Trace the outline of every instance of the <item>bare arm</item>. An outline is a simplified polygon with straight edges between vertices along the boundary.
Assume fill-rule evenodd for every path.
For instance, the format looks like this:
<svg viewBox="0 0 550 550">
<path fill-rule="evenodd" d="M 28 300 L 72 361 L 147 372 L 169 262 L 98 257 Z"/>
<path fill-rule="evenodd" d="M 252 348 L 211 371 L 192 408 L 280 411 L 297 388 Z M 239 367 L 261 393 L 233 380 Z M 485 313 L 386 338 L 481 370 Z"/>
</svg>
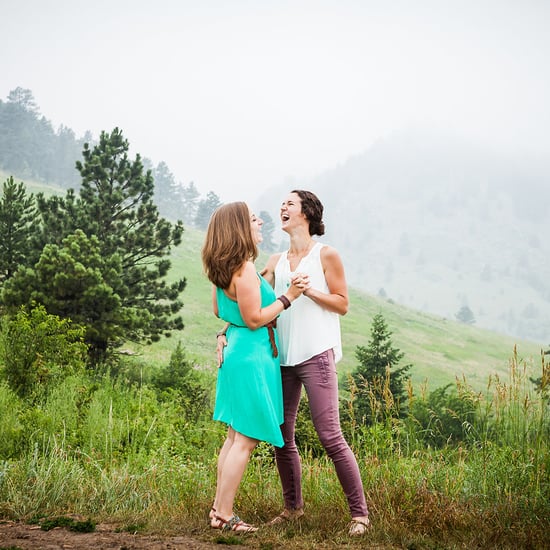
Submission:
<svg viewBox="0 0 550 550">
<path fill-rule="evenodd" d="M 227 322 L 223 330 L 217 333 L 216 338 L 216 349 L 217 365 L 219 369 L 223 361 L 223 348 L 227 345 L 227 341 L 225 333 L 229 324 Z M 217 299 L 217 294 L 215 285 L 212 285 L 212 301 L 213 311 L 217 318 L 219 314 Z"/>
<path fill-rule="evenodd" d="M 336 249 L 329 246 L 324 246 L 321 251 L 321 261 L 329 291 L 328 294 L 312 288 L 307 288 L 303 294 L 327 310 L 343 315 L 347 313 L 349 304 L 349 300 L 344 268 L 340 257 Z"/>
<path fill-rule="evenodd" d="M 216 317 L 219 317 L 219 313 L 218 309 L 216 287 L 215 285 L 212 285 L 212 303 L 213 311 Z"/>
<path fill-rule="evenodd" d="M 259 280 L 252 262 L 247 262 L 241 271 L 234 276 L 235 288 L 235 292 L 241 316 L 248 327 L 253 330 L 263 326 L 278 316 L 284 309 L 284 304 L 279 300 L 275 300 L 271 305 L 261 308 L 261 298 L 259 288 Z M 302 288 L 292 284 L 284 294 L 291 303 L 303 292 Z"/>
<path fill-rule="evenodd" d="M 275 268 L 278 262 L 281 255 L 280 253 L 271 256 L 263 270 L 260 273 L 270 284 L 273 288 L 275 281 Z"/>
</svg>

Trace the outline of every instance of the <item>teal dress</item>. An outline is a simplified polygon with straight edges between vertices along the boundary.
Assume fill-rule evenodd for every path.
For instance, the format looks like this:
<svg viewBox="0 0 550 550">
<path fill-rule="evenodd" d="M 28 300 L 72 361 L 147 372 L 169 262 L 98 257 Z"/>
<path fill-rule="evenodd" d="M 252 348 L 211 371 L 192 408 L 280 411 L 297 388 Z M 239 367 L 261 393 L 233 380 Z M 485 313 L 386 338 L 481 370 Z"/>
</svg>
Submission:
<svg viewBox="0 0 550 550">
<path fill-rule="evenodd" d="M 247 327 L 242 318 L 237 302 L 228 298 L 221 288 L 217 288 L 217 301 L 219 317 L 230 324 L 227 330 L 227 345 L 224 349 L 223 363 L 218 370 L 215 407 L 213 418 L 229 425 L 236 431 L 251 438 L 268 442 L 281 448 L 284 444 L 280 427 L 284 420 L 283 411 L 282 386 L 279 358 L 274 356 L 268 328 L 264 327 L 252 330 Z M 261 306 L 265 307 L 274 302 L 276 298 L 274 290 L 264 278 L 259 275 L 260 280 Z M 276 329 L 273 342 L 278 345 Z"/>
</svg>

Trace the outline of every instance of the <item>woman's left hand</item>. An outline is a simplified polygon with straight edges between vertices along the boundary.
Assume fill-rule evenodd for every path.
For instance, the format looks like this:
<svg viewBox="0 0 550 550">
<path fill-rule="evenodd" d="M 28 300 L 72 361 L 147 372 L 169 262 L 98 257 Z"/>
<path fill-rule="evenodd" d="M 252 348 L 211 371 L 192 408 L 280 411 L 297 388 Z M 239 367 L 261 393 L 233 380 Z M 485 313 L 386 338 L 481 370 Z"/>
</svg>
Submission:
<svg viewBox="0 0 550 550">
<path fill-rule="evenodd" d="M 227 345 L 227 338 L 225 334 L 222 334 L 217 337 L 216 356 L 217 354 L 217 368 L 221 368 L 223 361 L 223 355 L 224 349 Z"/>
<path fill-rule="evenodd" d="M 309 274 L 297 272 L 292 275 L 291 280 L 291 284 L 295 285 L 298 288 L 302 289 L 304 292 L 310 288 Z"/>
</svg>

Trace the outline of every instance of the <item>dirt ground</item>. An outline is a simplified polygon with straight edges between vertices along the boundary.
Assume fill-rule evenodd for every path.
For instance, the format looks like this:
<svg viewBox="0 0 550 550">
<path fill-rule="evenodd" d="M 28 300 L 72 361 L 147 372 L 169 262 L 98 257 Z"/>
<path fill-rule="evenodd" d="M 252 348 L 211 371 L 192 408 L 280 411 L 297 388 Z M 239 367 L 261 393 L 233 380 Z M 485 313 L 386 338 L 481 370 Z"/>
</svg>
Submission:
<svg viewBox="0 0 550 550">
<path fill-rule="evenodd" d="M 200 550 L 220 549 L 220 545 L 185 536 L 162 536 L 133 534 L 125 532 L 117 532 L 116 526 L 107 524 L 98 524 L 94 532 L 86 533 L 75 532 L 65 528 L 57 527 L 48 531 L 42 530 L 40 526 L 8 521 L 0 521 L 0 550 L 37 550 L 179 550 L 185 549 Z"/>
</svg>

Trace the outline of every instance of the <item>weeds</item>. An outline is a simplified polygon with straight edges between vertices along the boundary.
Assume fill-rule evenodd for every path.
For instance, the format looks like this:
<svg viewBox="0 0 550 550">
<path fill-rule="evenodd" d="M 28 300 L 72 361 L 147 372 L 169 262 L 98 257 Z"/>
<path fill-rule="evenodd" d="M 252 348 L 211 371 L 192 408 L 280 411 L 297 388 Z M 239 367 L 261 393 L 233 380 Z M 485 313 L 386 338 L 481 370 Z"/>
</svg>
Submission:
<svg viewBox="0 0 550 550">
<path fill-rule="evenodd" d="M 45 519 L 40 522 L 40 528 L 45 531 L 47 531 L 57 527 L 63 527 L 69 530 L 82 533 L 95 531 L 96 523 L 89 519 L 82 521 L 76 520 L 73 518 L 65 516 L 60 516 L 49 519 Z"/>
<path fill-rule="evenodd" d="M 528 380 L 535 366 L 519 359 L 514 351 L 507 381 L 495 376 L 489 380 L 486 392 L 473 391 L 465 379 L 457 380 L 456 387 L 433 393 L 408 387 L 407 417 L 392 415 L 392 401 L 384 391 L 378 392 L 384 402 L 370 404 L 380 412 L 379 420 L 367 426 L 351 412 L 347 418 L 347 435 L 359 462 L 372 521 L 369 539 L 375 545 L 406 548 L 544 548 L 550 545 L 549 416 L 547 392 L 537 391 Z M 128 386 L 106 377 L 91 384 L 83 377 L 71 376 L 47 393 L 40 406 L 28 406 L 5 385 L 0 384 L 0 425 L 6 428 L 0 459 L 0 516 L 29 521 L 32 517 L 52 518 L 46 526 L 75 514 L 90 518 L 90 524 L 107 519 L 130 532 L 182 532 L 230 546 L 232 539 L 210 531 L 206 519 L 215 487 L 217 452 L 224 438 L 224 428 L 205 417 L 189 424 L 176 403 L 161 401 L 148 386 Z M 309 445 L 303 449 L 303 489 L 307 514 L 302 520 L 281 528 L 264 527 L 253 541 L 260 548 L 352 547 L 362 543 L 350 541 L 346 534 L 349 511 L 332 463 L 311 442 L 311 429 L 301 439 Z M 282 496 L 272 449 L 263 443 L 254 453 L 237 496 L 236 511 L 249 522 L 262 525 L 282 510 Z M 549 370 L 543 355 L 543 374 Z"/>
</svg>

